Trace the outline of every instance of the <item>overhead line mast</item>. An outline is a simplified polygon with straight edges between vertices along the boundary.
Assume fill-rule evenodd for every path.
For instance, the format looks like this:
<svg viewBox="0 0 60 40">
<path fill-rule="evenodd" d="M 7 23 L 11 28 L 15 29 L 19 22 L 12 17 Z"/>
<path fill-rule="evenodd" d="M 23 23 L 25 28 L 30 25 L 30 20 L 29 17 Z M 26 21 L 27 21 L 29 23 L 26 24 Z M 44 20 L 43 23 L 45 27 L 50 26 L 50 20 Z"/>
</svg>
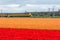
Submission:
<svg viewBox="0 0 60 40">
<path fill-rule="evenodd" d="M 3 10 L 1 8 L 1 14 Z"/>
</svg>

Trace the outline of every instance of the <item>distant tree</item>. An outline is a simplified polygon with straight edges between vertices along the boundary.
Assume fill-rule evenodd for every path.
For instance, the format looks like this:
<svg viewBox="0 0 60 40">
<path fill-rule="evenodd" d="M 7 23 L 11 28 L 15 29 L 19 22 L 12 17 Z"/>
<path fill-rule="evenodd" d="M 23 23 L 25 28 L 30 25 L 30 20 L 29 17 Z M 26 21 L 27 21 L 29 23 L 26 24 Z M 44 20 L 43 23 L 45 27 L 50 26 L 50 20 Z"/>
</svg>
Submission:
<svg viewBox="0 0 60 40">
<path fill-rule="evenodd" d="M 59 9 L 57 14 L 60 15 L 60 9 Z"/>
<path fill-rule="evenodd" d="M 59 15 L 60 13 L 60 8 L 58 11 Z"/>
</svg>

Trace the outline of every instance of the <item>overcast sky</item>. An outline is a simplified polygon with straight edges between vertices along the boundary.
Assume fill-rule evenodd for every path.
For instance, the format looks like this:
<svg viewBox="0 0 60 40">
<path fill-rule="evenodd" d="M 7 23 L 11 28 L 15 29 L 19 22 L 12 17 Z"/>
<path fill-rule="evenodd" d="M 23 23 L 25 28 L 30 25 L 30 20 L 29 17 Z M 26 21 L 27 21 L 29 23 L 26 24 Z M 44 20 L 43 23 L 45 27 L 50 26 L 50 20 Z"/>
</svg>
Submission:
<svg viewBox="0 0 60 40">
<path fill-rule="evenodd" d="M 53 7 L 54 7 L 56 12 L 59 8 L 60 10 L 60 0 L 0 0 L 0 10 L 4 10 L 3 11 L 4 13 L 9 12 L 9 13 L 12 12 L 12 13 L 16 12 L 20 13 L 21 12 L 25 12 L 25 10 L 29 11 L 33 11 L 31 12 L 36 11 L 48 11 L 49 7 L 51 10 L 51 12 Z M 2 11 L 0 11 L 0 12 L 1 12 Z"/>
</svg>

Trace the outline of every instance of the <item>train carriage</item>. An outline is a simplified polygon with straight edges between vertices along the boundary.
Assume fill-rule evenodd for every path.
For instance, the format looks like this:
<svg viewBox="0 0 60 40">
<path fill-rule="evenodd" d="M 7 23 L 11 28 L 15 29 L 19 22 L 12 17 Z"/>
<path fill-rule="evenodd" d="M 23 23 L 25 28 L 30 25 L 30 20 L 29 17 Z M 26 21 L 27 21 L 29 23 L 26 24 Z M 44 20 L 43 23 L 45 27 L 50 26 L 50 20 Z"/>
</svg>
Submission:
<svg viewBox="0 0 60 40">
<path fill-rule="evenodd" d="M 0 13 L 0 17 L 29 17 L 33 15 L 30 13 Z"/>
</svg>

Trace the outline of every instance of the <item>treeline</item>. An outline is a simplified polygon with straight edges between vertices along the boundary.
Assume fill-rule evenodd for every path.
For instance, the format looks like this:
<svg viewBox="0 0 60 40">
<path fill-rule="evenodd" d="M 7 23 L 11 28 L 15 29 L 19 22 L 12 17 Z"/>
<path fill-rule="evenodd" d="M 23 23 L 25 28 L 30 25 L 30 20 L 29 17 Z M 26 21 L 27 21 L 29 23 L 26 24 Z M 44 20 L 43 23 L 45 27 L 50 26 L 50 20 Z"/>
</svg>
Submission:
<svg viewBox="0 0 60 40">
<path fill-rule="evenodd" d="M 59 11 L 55 11 L 53 12 L 30 12 L 32 13 L 32 17 L 60 17 L 60 12 Z"/>
</svg>

